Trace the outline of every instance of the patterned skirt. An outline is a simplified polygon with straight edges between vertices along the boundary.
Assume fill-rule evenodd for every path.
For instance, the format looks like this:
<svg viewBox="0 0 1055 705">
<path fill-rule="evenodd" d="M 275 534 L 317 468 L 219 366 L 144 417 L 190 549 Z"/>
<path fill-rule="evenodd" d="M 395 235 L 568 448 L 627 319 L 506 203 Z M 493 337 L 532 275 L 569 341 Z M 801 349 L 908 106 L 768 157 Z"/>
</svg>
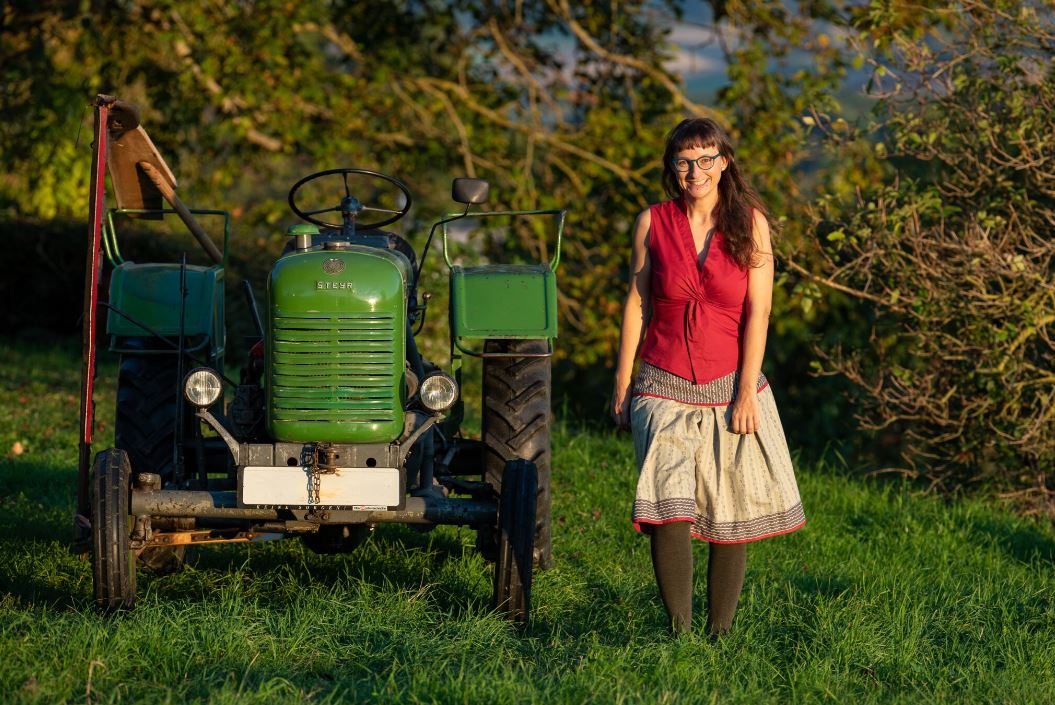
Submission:
<svg viewBox="0 0 1055 705">
<path fill-rule="evenodd" d="M 631 404 L 631 424 L 640 474 L 632 516 L 635 528 L 641 532 L 644 525 L 686 521 L 692 522 L 692 536 L 715 543 L 743 543 L 794 531 L 806 523 L 788 448 L 771 389 L 764 378 L 760 378 L 758 396 L 761 428 L 754 434 L 732 433 L 730 396 L 720 392 L 715 401 L 715 390 L 735 390 L 735 373 L 707 385 L 693 385 L 653 367 L 642 365 Z M 658 392 L 684 399 L 691 399 L 691 403 L 661 396 Z M 672 383 L 696 388 L 674 389 Z"/>
</svg>

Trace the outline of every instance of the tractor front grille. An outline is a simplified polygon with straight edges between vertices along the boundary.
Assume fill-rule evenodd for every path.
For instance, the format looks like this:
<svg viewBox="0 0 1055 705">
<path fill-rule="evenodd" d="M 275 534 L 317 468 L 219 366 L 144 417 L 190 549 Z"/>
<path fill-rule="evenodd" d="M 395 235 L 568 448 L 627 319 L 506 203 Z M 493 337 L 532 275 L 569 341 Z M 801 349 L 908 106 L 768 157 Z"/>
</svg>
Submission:
<svg viewBox="0 0 1055 705">
<path fill-rule="evenodd" d="M 293 428 L 315 428 L 318 435 L 306 439 L 292 438 L 287 440 L 353 440 L 347 436 L 352 427 L 375 428 L 402 422 L 403 412 L 399 393 L 404 362 L 402 331 L 395 331 L 395 315 L 381 313 L 345 314 L 338 316 L 321 316 L 273 317 L 270 359 L 270 411 L 272 423 Z M 326 432 L 325 426 L 339 424 L 342 429 L 336 434 Z"/>
</svg>

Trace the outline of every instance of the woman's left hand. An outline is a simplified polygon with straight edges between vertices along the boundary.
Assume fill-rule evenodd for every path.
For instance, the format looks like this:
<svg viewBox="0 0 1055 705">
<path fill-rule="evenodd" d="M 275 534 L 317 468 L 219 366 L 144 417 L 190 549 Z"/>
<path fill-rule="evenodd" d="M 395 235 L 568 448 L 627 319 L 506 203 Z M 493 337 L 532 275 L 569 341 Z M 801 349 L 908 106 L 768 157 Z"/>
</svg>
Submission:
<svg viewBox="0 0 1055 705">
<path fill-rule="evenodd" d="M 760 426 L 760 415 L 757 394 L 739 394 L 732 405 L 730 429 L 734 434 L 749 434 L 757 432 Z"/>
</svg>

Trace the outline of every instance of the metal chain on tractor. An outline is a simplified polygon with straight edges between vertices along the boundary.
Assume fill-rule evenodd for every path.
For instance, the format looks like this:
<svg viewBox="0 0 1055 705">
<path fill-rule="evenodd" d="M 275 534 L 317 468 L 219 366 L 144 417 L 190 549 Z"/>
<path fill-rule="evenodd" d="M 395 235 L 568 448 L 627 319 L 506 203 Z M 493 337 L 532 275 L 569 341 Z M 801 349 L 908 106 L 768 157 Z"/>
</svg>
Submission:
<svg viewBox="0 0 1055 705">
<path fill-rule="evenodd" d="M 320 442 L 313 445 L 310 456 L 311 489 L 308 500 L 309 504 L 320 505 L 321 474 L 334 474 L 337 469 L 336 461 L 338 457 L 337 452 L 332 443 L 326 442 Z"/>
</svg>

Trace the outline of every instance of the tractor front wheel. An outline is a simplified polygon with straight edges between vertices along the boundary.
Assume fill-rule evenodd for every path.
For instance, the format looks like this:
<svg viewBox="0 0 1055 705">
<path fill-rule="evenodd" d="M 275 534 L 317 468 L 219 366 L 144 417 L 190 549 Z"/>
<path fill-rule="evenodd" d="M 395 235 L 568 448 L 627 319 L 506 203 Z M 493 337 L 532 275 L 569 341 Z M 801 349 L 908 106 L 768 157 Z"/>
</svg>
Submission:
<svg viewBox="0 0 1055 705">
<path fill-rule="evenodd" d="M 537 468 L 537 509 L 535 520 L 533 558 L 535 565 L 543 569 L 552 567 L 551 530 L 551 494 L 550 485 L 551 463 L 551 363 L 547 353 L 549 345 L 546 340 L 488 340 L 485 344 L 485 357 L 483 362 L 482 437 L 484 445 L 484 479 L 499 497 L 503 495 L 503 473 L 508 461 L 519 458 L 531 461 Z M 487 558 L 493 558 L 496 537 L 490 534 L 492 530 L 484 528 L 478 538 L 478 547 Z"/>
<path fill-rule="evenodd" d="M 130 536 L 132 528 L 130 512 L 130 487 L 131 469 L 128 456 L 123 450 L 112 448 L 97 454 L 93 468 L 91 482 L 92 565 L 93 569 L 94 598 L 97 606 L 105 610 L 130 609 L 135 605 L 136 595 L 135 557 L 130 547 Z"/>
<path fill-rule="evenodd" d="M 507 463 L 503 474 L 498 519 L 499 527 L 498 546 L 495 568 L 493 600 L 493 607 L 512 621 L 527 625 L 530 612 L 530 599 L 533 574 L 533 549 L 535 537 L 536 502 L 538 489 L 538 474 L 534 463 L 517 458 Z"/>
</svg>

